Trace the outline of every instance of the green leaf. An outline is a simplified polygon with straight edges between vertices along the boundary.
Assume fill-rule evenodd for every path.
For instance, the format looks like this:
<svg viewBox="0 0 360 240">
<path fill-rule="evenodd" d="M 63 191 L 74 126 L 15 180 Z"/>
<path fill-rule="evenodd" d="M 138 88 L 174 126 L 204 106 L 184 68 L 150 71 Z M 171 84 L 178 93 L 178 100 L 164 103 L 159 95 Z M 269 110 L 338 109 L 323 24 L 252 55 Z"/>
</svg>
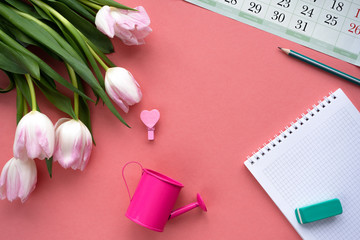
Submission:
<svg viewBox="0 0 360 240">
<path fill-rule="evenodd" d="M 16 65 L 12 66 L 14 70 L 18 65 L 19 70 L 26 70 L 25 74 L 26 73 L 30 73 L 34 78 L 39 79 L 40 77 L 40 71 L 39 66 L 33 59 L 23 55 L 19 53 L 19 52 L 0 41 L 0 47 L 1 51 L 0 55 L 2 55 L 0 59 L 4 60 L 5 57 L 5 60 L 9 61 L 8 64 L 16 64 Z M 25 73 L 22 71 L 18 71 L 15 73 Z M 4 61 L 2 61 L 5 66 L 7 64 Z"/>
<path fill-rule="evenodd" d="M 9 80 L 9 84 L 6 88 L 2 89 L 0 87 L 0 93 L 5 93 L 11 91 L 13 89 L 14 89 L 15 86 L 14 81 L 11 77 L 10 73 L 7 73 L 9 72 L 3 70 L 6 75 L 7 75 Z"/>
<path fill-rule="evenodd" d="M 54 88 L 44 80 L 45 81 L 34 81 L 34 82 L 49 101 L 57 108 L 61 111 L 67 114 L 73 118 L 76 118 L 72 106 L 71 100 L 67 97 Z"/>
<path fill-rule="evenodd" d="M 41 70 L 45 73 L 51 78 L 52 78 L 58 82 L 72 91 L 75 92 L 89 100 L 94 101 L 88 97 L 82 92 L 77 89 L 67 81 L 60 75 L 42 60 L 24 47 L 16 41 L 14 40 L 1 30 L 0 31 L 0 39 L 1 39 L 8 45 L 18 50 L 19 53 L 26 55 L 30 57 L 38 63 Z"/>
<path fill-rule="evenodd" d="M 24 101 L 24 98 L 19 88 L 17 86 L 16 90 L 17 92 L 16 102 L 17 112 L 16 118 L 17 122 L 17 125 L 19 121 L 20 121 L 24 114 L 24 106 L 25 108 L 24 103 L 25 105 Z"/>
<path fill-rule="evenodd" d="M 9 28 L 9 30 L 11 33 L 16 39 L 17 40 L 22 42 L 28 44 L 36 46 L 40 45 L 37 42 L 30 38 L 22 32 L 17 29 L 18 28 L 13 27 L 11 28 Z"/>
<path fill-rule="evenodd" d="M 50 1 L 49 4 L 53 8 L 64 17 L 75 27 L 83 34 L 104 53 L 110 53 L 114 52 L 114 49 L 112 43 L 108 37 L 102 33 L 91 23 L 79 15 L 64 4 L 59 2 Z"/>
<path fill-rule="evenodd" d="M 46 161 L 47 168 L 50 178 L 52 178 L 52 169 L 53 161 L 53 157 L 52 157 L 48 159 L 46 157 L 45 159 L 45 163 Z"/>
<path fill-rule="evenodd" d="M 109 67 L 116 67 L 116 65 L 102 52 L 92 43 L 89 41 L 87 41 L 87 43 L 95 52 Z"/>
<path fill-rule="evenodd" d="M 83 52 L 88 60 L 97 78 L 100 82 L 101 87 L 104 88 L 104 80 L 101 72 L 98 65 L 90 51 L 88 47 L 86 42 L 87 38 L 82 35 L 82 33 L 77 30 L 71 23 L 66 20 L 65 19 L 61 22 L 58 18 L 62 19 L 63 17 L 62 16 L 58 16 L 59 14 L 55 9 L 52 11 L 51 7 L 46 7 L 42 5 L 44 4 L 40 4 L 40 5 L 53 20 L 58 26 L 66 37 L 67 37 L 68 41 L 74 44 L 76 40 L 76 42 Z M 67 34 L 71 34 L 74 39 L 73 39 Z M 98 84 L 99 83 L 95 80 L 94 84 Z M 35 3 L 38 3 L 38 1 L 34 0 Z M 53 16 L 53 15 L 53 14 L 57 16 Z M 70 61 L 69 64 L 71 65 Z"/>
<path fill-rule="evenodd" d="M 51 21 L 51 20 L 47 14 L 40 8 L 35 5 L 33 5 L 34 8 L 41 18 L 46 20 Z"/>
<path fill-rule="evenodd" d="M 92 129 L 90 117 L 90 112 L 86 99 L 79 97 L 79 118 L 86 126 L 89 130 L 92 136 L 92 138 L 94 145 L 96 145 L 95 142 L 92 131 Z M 81 91 L 84 91 L 84 88 L 82 83 L 78 80 L 78 86 Z M 76 78 L 79 79 L 78 77 Z"/>
<path fill-rule="evenodd" d="M 36 18 L 41 18 L 33 8 L 28 4 L 27 4 L 20 0 L 5 0 L 8 4 L 12 5 L 12 6 L 21 11 L 31 15 Z"/>
<path fill-rule="evenodd" d="M 87 82 L 107 106 L 112 113 L 125 125 L 129 127 L 114 106 L 102 87 L 99 84 L 86 64 L 79 60 L 80 57 L 74 57 L 59 44 L 60 39 L 56 39 L 42 27 L 32 21 L 28 21 L 28 18 L 23 17 L 7 6 L 0 2 L 0 15 L 2 15 L 18 28 L 26 34 L 37 41 L 40 42 L 49 49 L 52 50 L 71 66 L 74 70 L 77 73 Z M 70 25 L 65 19 L 58 15 L 56 17 L 61 19 L 66 25 L 72 33 L 76 40 L 81 44 L 81 36 L 77 29 Z M 83 96 L 88 97 L 75 88 L 65 80 L 62 84 Z M 0 30 L 0 39 L 6 40 L 15 45 L 13 41 L 9 40 L 7 35 L 4 37 Z M 45 6 L 43 3 L 37 0 L 31 0 L 31 2 L 35 2 L 41 6 Z M 48 68 L 47 64 L 45 64 L 44 68 L 52 74 L 54 74 L 54 72 Z M 47 6 L 41 9 L 48 9 L 51 7 Z M 43 66 L 39 64 L 40 68 L 43 70 Z M 85 46 L 80 46 L 84 49 Z M 61 81 L 64 78 L 60 78 Z"/>
<path fill-rule="evenodd" d="M 44 46 L 44 47 L 53 52 L 61 57 L 62 56 L 59 52 L 63 53 L 66 52 L 73 58 L 80 60 L 82 60 L 78 54 L 66 41 L 63 37 L 54 30 L 44 23 L 28 14 L 17 11 L 10 8 L 0 3 L 0 15 L 2 15 L 11 23 L 21 31 L 28 36 Z"/>
<path fill-rule="evenodd" d="M 46 52 L 53 58 L 59 61 L 61 61 L 61 59 L 55 54 L 51 51 L 44 47 L 39 43 L 33 39 L 29 37 L 21 31 L 16 28 L 15 26 L 1 18 L 1 15 L 0 17 L 0 29 L 1 29 L 18 42 L 23 46 L 26 48 L 28 45 L 32 45 L 37 46 L 41 48 Z"/>
<path fill-rule="evenodd" d="M 1 29 L 7 33 L 9 35 L 18 41 L 24 46 L 27 47 L 27 41 L 31 41 L 31 42 L 33 41 L 24 34 L 17 29 L 10 23 L 4 19 L 0 16 L 0 29 Z"/>
<path fill-rule="evenodd" d="M 45 74 L 43 74 L 40 80 L 43 84 L 43 81 L 47 81 L 46 82 L 45 84 L 50 85 L 53 89 L 57 90 L 57 87 L 55 81 L 51 78 L 49 77 Z"/>
<path fill-rule="evenodd" d="M 80 4 L 88 11 L 88 12 L 94 16 L 95 19 L 96 15 L 97 12 L 85 4 L 83 3 Z M 92 22 L 96 22 L 94 21 L 96 20 L 92 21 Z"/>
<path fill-rule="evenodd" d="M 83 78 L 88 80 L 93 86 L 98 84 L 91 71 L 87 66 L 81 59 L 81 58 L 65 40 L 59 35 L 53 32 L 49 33 L 43 26 L 39 25 L 38 20 L 30 17 L 26 18 L 18 14 L 4 4 L 0 3 L 0 14 L 6 17 L 14 25 L 26 34 L 32 38 L 39 42 L 48 49 L 52 51 L 65 61 L 72 65 L 75 70 L 83 74 Z M 85 97 L 85 95 L 75 88 L 68 82 L 62 78 L 57 77 L 57 79 L 48 74 L 48 75 L 56 80 L 60 80 L 63 85 Z M 0 38 L 2 38 L 5 42 L 4 38 L 10 41 L 7 37 L 0 33 Z M 46 64 L 46 70 L 50 70 Z M 69 53 L 71 48 L 73 52 Z M 55 73 L 52 70 L 52 75 Z M 28 21 L 29 19 L 34 21 Z M 40 68 L 42 66 L 39 64 Z"/>
<path fill-rule="evenodd" d="M 76 1 L 72 0 L 58 0 L 58 2 L 61 2 L 65 4 L 70 8 L 87 19 L 91 22 L 94 23 L 95 21 L 95 16 L 93 15 L 97 14 L 93 11 L 92 10 L 90 11 L 80 3 Z M 52 2 L 56 2 L 53 0 L 52 0 Z"/>
<path fill-rule="evenodd" d="M 62 55 L 58 53 L 60 52 L 62 53 L 67 52 L 70 56 L 79 60 L 82 60 L 78 54 L 66 41 L 61 35 L 44 23 L 37 19 L 27 14 L 19 12 L 11 12 L 7 11 L 7 16 L 11 17 L 11 23 L 24 33 L 44 46 L 44 48 L 49 50 L 62 57 Z M 1 12 L 1 6 L 0 8 L 0 14 Z"/>
<path fill-rule="evenodd" d="M 106 5 L 122 9 L 129 10 L 135 10 L 136 12 L 136 9 L 131 8 L 124 5 L 116 2 L 112 0 L 88 0 L 91 2 L 96 3 L 103 6 Z"/>
<path fill-rule="evenodd" d="M 74 40 L 71 36 L 71 33 L 63 26 L 59 20 L 51 16 L 52 20 L 62 33 L 66 40 L 68 45 L 69 45 L 72 47 L 72 51 L 75 51 L 77 55 L 81 58 L 81 60 L 85 63 L 87 62 L 86 58 L 83 53 L 82 51 Z"/>
<path fill-rule="evenodd" d="M 5 71 L 12 72 L 12 73 L 25 74 L 29 72 L 23 67 L 19 65 L 15 62 L 10 59 L 8 59 L 6 55 L 5 55 L 0 52 L 0 69 L 1 69 Z"/>
<path fill-rule="evenodd" d="M 107 95 L 104 90 L 99 84 L 89 68 L 81 62 L 80 62 L 75 59 L 65 51 L 61 49 L 54 49 L 59 55 L 63 56 L 66 61 L 74 70 L 80 77 L 86 81 L 107 106 L 110 111 L 125 125 L 129 128 L 129 126 L 124 120 L 118 112 Z M 49 6 L 40 1 L 36 0 L 30 0 L 39 5 L 37 6 L 42 6 L 42 10 L 47 9 L 51 14 L 56 15 L 56 18 L 61 19 L 61 22 L 66 26 L 80 46 L 90 61 L 91 61 L 90 55 L 91 55 L 90 51 L 87 46 L 80 32 L 74 27 L 68 21 L 55 11 Z M 1 6 L 0 8 L 0 14 L 1 12 Z M 44 40 L 44 44 L 46 43 Z"/>
</svg>

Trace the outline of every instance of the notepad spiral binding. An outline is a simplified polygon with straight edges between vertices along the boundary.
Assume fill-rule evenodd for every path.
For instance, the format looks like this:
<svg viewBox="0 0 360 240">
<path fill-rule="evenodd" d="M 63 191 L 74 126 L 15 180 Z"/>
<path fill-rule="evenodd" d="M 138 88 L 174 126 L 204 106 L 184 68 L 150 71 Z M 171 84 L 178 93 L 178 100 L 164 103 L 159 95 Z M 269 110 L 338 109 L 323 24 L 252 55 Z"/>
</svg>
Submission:
<svg viewBox="0 0 360 240">
<path fill-rule="evenodd" d="M 257 152 L 253 152 L 251 156 L 247 156 L 247 160 L 250 161 L 250 164 L 253 165 L 262 158 L 279 144 L 286 140 L 287 137 L 292 134 L 296 131 L 318 113 L 321 109 L 325 109 L 327 105 L 331 104 L 333 100 L 337 98 L 334 93 L 330 92 L 328 96 L 324 97 L 324 100 L 318 101 L 318 105 L 313 105 L 313 109 L 308 109 L 306 113 L 301 114 L 301 117 L 296 119 L 296 122 L 291 122 L 290 127 L 286 126 L 284 131 L 280 131 L 279 134 L 274 136 L 274 138 L 269 140 L 268 143 L 264 143 L 262 148 L 259 147 Z"/>
</svg>

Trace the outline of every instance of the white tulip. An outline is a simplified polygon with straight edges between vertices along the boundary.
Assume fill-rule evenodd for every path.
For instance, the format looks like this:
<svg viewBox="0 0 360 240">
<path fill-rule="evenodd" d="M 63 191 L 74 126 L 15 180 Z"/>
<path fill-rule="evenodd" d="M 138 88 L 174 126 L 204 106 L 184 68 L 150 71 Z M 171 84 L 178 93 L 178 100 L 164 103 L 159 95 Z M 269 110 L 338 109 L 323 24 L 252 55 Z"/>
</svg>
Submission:
<svg viewBox="0 0 360 240">
<path fill-rule="evenodd" d="M 29 195 L 35 188 L 37 180 L 37 171 L 35 161 L 32 159 L 21 160 L 16 158 L 11 158 L 5 165 L 1 173 L 0 180 L 0 199 L 7 199 L 11 201 L 15 200 L 16 198 L 20 198 L 22 202 L 25 202 Z"/>
<path fill-rule="evenodd" d="M 129 110 L 129 106 L 133 105 L 141 101 L 142 95 L 139 85 L 134 78 L 130 72 L 123 68 L 119 67 L 114 67 L 108 69 L 105 76 L 105 87 L 106 91 L 110 97 L 126 114 Z"/>
<path fill-rule="evenodd" d="M 15 135 L 14 146 L 13 144 L 14 157 L 20 159 L 26 159 L 30 158 L 33 159 L 37 158 L 41 160 L 45 158 L 49 158 L 53 155 L 55 138 L 55 132 L 54 127 L 50 119 L 45 115 L 37 111 L 31 111 L 24 116 L 20 121 L 17 127 Z"/>
</svg>

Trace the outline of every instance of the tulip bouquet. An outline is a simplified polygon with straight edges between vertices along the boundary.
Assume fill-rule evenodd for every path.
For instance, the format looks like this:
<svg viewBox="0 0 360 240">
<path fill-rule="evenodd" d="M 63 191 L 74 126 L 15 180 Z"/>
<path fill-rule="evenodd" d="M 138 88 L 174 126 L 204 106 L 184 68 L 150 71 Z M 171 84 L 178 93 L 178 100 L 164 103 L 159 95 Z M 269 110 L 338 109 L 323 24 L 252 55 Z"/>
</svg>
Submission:
<svg viewBox="0 0 360 240">
<path fill-rule="evenodd" d="M 125 69 L 117 66 L 105 55 L 114 51 L 110 38 L 117 36 L 127 45 L 139 45 L 144 43 L 144 38 L 151 32 L 149 17 L 143 7 L 130 8 L 111 0 L 2 0 L 0 4 L 0 69 L 5 73 L 9 80 L 9 85 L 4 89 L 0 89 L 1 94 L 15 89 L 17 93 L 16 103 L 17 107 L 17 124 L 13 149 L 13 157 L 3 167 L 0 178 L 0 198 L 12 201 L 19 197 L 23 203 L 36 186 L 37 174 L 35 159 L 45 160 L 50 177 L 52 176 L 52 162 L 58 162 L 62 167 L 82 170 L 86 167 L 91 154 L 93 142 L 90 119 L 89 102 L 97 103 L 101 100 L 108 108 L 124 125 L 128 126 L 113 104 L 111 99 L 125 112 L 129 112 L 129 106 L 137 103 L 141 100 L 142 96 L 139 86 L 131 74 Z M 46 115 L 40 112 L 36 99 L 35 88 L 39 89 L 52 104 L 67 115 L 54 125 Z M 36 54 L 36 48 L 40 48 L 47 53 L 49 58 L 53 58 L 63 64 L 67 69 L 69 81 L 58 73 Z M 59 84 L 70 90 L 74 95 L 70 98 L 58 90 Z M 87 88 L 92 89 L 96 99 L 92 99 L 83 92 Z M 101 67 L 106 71 L 105 78 L 102 76 Z"/>
</svg>

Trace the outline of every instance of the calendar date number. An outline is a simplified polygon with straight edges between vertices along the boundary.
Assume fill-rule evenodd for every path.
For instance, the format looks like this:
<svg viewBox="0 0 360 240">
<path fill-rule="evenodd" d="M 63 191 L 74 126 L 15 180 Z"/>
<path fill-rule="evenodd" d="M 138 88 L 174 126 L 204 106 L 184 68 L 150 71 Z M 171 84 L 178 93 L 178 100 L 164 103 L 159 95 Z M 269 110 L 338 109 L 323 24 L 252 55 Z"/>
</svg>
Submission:
<svg viewBox="0 0 360 240">
<path fill-rule="evenodd" d="M 350 23 L 350 30 L 349 28 L 348 32 L 358 35 L 360 35 L 360 25 L 356 25 L 355 23 Z"/>
<path fill-rule="evenodd" d="M 231 4 L 232 5 L 236 5 L 237 4 L 237 0 L 224 0 L 225 2 Z"/>
<path fill-rule="evenodd" d="M 254 2 L 250 2 L 250 8 L 247 10 L 256 14 L 260 13 L 262 9 L 262 6 L 261 5 Z"/>
</svg>

